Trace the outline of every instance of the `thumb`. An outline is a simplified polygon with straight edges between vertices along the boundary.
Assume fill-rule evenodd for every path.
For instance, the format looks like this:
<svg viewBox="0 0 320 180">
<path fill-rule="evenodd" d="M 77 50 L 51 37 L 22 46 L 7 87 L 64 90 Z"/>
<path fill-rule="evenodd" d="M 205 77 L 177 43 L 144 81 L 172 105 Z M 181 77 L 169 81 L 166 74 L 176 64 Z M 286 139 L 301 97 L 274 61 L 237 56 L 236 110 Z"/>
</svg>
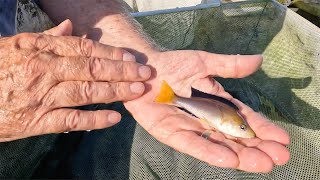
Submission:
<svg viewBox="0 0 320 180">
<path fill-rule="evenodd" d="M 203 61 L 206 66 L 208 75 L 219 76 L 219 77 L 228 78 L 242 78 L 247 76 L 255 72 L 259 69 L 262 64 L 264 58 L 260 55 L 227 55 L 202 52 L 200 55 Z"/>
<path fill-rule="evenodd" d="M 57 26 L 45 31 L 44 30 L 44 34 L 55 36 L 70 36 L 72 35 L 72 31 L 73 27 L 72 26 L 72 22 L 68 19 L 67 19 L 61 23 Z"/>
</svg>

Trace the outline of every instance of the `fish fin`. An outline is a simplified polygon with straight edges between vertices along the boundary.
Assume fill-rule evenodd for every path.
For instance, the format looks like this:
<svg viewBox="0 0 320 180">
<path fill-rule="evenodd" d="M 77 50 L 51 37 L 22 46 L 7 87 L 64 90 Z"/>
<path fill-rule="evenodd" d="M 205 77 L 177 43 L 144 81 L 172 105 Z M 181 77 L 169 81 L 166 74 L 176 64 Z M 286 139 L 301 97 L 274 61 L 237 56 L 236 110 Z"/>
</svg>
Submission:
<svg viewBox="0 0 320 180">
<path fill-rule="evenodd" d="M 168 84 L 166 81 L 163 81 L 160 92 L 157 97 L 156 96 L 155 102 L 160 103 L 173 103 L 174 100 L 176 96 L 173 90 Z"/>
<path fill-rule="evenodd" d="M 218 101 L 231 107 L 237 110 L 238 111 L 239 109 L 235 104 L 228 100 L 224 98 L 210 94 L 205 93 L 196 89 L 192 88 L 192 93 L 191 97 L 206 98 Z"/>
<path fill-rule="evenodd" d="M 207 119 L 203 118 L 199 118 L 200 123 L 203 125 L 205 129 L 207 129 L 216 128 L 212 126 L 212 125 Z"/>
<path fill-rule="evenodd" d="M 219 109 L 221 113 L 221 120 L 220 125 L 225 124 L 223 123 L 227 122 L 227 120 L 225 116 L 224 112 L 220 106 Z"/>
<path fill-rule="evenodd" d="M 208 121 L 206 119 L 202 118 L 199 119 L 201 123 L 208 125 Z"/>
<path fill-rule="evenodd" d="M 181 110 L 196 118 L 198 118 L 198 117 L 189 111 L 185 109 L 184 108 L 179 106 L 180 105 L 174 105 L 177 107 Z"/>
</svg>

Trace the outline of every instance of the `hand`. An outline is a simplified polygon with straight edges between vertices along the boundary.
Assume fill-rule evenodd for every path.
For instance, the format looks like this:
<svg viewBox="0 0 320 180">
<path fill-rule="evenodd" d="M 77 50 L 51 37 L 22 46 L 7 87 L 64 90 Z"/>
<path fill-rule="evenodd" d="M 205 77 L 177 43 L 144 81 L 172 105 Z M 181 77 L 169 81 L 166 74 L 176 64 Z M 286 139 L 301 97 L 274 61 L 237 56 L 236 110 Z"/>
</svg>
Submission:
<svg viewBox="0 0 320 180">
<path fill-rule="evenodd" d="M 239 78 L 244 77 L 256 71 L 260 66 L 262 62 L 262 56 L 232 56 L 213 54 L 200 51 L 171 51 L 167 52 L 155 52 L 148 56 L 148 64 L 154 68 L 152 74 L 151 80 L 147 81 L 147 93 L 138 99 L 131 101 L 125 103 L 126 108 L 132 113 L 134 117 L 143 128 L 158 140 L 179 151 L 187 154 L 215 166 L 233 168 L 250 172 L 270 172 L 275 165 L 283 165 L 289 160 L 290 154 L 285 145 L 289 144 L 289 137 L 286 132 L 269 121 L 261 115 L 239 101 L 231 97 L 218 82 L 211 79 L 210 76 L 218 76 L 228 78 Z M 153 102 L 160 89 L 161 84 L 163 80 L 167 81 L 178 95 L 188 97 L 191 95 L 191 87 L 195 88 L 204 92 L 224 97 L 230 100 L 238 106 L 242 115 L 256 133 L 257 137 L 252 139 L 235 139 L 218 132 L 212 133 L 208 140 L 200 136 L 206 129 L 202 124 L 196 119 L 176 107 L 161 104 L 157 104 Z"/>
<path fill-rule="evenodd" d="M 138 81 L 144 81 L 150 78 L 151 72 L 149 67 L 136 63 L 134 56 L 121 49 L 105 45 L 85 39 L 69 36 L 62 37 L 58 35 L 70 35 L 72 30 L 72 26 L 71 22 L 67 20 L 57 27 L 43 33 L 36 34 L 32 33 L 25 33 L 10 37 L 0 38 L 0 91 L 1 95 L 0 102 L 0 142 L 8 141 L 43 134 L 54 133 L 58 133 L 66 131 L 87 130 L 105 128 L 113 125 L 120 120 L 121 116 L 118 112 L 105 110 L 103 111 L 82 111 L 69 108 L 70 107 L 79 106 L 96 103 L 108 103 L 116 101 L 125 101 L 134 99 L 142 95 L 145 88 L 143 83 Z"/>
</svg>

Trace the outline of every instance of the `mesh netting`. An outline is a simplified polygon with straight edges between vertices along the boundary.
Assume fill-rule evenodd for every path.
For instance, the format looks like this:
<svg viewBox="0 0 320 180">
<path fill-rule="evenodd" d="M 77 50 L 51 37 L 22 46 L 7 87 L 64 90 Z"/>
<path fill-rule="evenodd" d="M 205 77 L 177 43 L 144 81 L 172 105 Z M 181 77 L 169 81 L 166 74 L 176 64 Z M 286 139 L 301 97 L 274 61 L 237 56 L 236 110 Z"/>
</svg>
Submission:
<svg viewBox="0 0 320 180">
<path fill-rule="evenodd" d="M 138 125 L 121 104 L 116 103 L 109 107 L 120 111 L 124 118 L 121 123 L 108 129 L 75 134 L 71 133 L 62 135 L 65 141 L 58 141 L 56 137 L 46 136 L 22 140 L 1 145 L 0 150 L 19 154 L 20 167 L 16 160 L 11 166 L 0 167 L 9 169 L 8 174 L 15 172 L 14 177 L 29 177 L 32 173 L 34 177 L 69 177 L 85 179 L 249 179 L 320 179 L 320 49 L 320 30 L 316 27 L 291 11 L 272 1 L 247 1 L 245 2 L 223 4 L 219 7 L 142 17 L 136 18 L 143 26 L 146 32 L 159 44 L 170 49 L 198 49 L 216 53 L 235 54 L 251 54 L 262 53 L 264 57 L 264 62 L 260 71 L 249 77 L 235 80 L 218 78 L 227 91 L 257 111 L 261 112 L 277 124 L 289 132 L 291 139 L 289 147 L 291 154 L 291 159 L 288 164 L 276 167 L 271 173 L 265 174 L 248 173 L 236 170 L 213 167 L 184 154 L 178 152 L 154 139 L 142 127 Z M 1 164 L 14 158 L 10 153 L 6 153 L 7 158 L 0 160 Z M 108 107 L 101 105 L 87 108 L 94 109 L 103 109 Z M 39 165 L 39 159 L 42 159 L 37 171 L 27 167 Z M 44 151 L 49 154 L 43 158 Z M 31 155 L 26 159 L 27 152 Z M 14 147 L 26 147 L 18 149 Z"/>
</svg>

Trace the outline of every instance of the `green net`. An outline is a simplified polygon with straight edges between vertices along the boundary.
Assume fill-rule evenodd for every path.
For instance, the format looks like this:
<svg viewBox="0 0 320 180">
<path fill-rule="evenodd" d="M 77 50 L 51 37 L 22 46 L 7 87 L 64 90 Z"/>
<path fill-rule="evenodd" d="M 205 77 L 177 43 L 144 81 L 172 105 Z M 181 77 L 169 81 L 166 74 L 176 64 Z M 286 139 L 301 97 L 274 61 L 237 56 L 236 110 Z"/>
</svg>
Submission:
<svg viewBox="0 0 320 180">
<path fill-rule="evenodd" d="M 138 125 L 121 104 L 116 103 L 109 107 L 102 105 L 93 106 L 88 108 L 95 109 L 113 108 L 121 112 L 124 118 L 118 125 L 108 129 L 78 134 L 65 134 L 61 136 L 67 143 L 57 146 L 53 145 L 58 141 L 56 136 L 50 136 L 36 137 L 0 145 L 0 151 L 5 152 L 0 159 L 1 165 L 1 177 L 36 177 L 70 177 L 84 179 L 230 179 L 320 179 L 320 29 L 285 7 L 274 1 L 266 0 L 256 0 L 233 3 L 224 3 L 216 7 L 155 15 L 141 16 L 136 18 L 142 25 L 145 31 L 160 45 L 169 49 L 197 49 L 216 53 L 233 54 L 263 54 L 264 60 L 261 70 L 249 77 L 241 79 L 217 79 L 232 95 L 248 105 L 255 110 L 262 113 L 274 122 L 288 131 L 291 138 L 289 149 L 291 153 L 291 160 L 285 166 L 277 166 L 271 173 L 265 174 L 248 173 L 232 169 L 213 167 L 184 154 L 180 153 L 161 143 L 148 134 L 142 127 Z M 77 136 L 76 141 L 70 136 Z"/>
</svg>

